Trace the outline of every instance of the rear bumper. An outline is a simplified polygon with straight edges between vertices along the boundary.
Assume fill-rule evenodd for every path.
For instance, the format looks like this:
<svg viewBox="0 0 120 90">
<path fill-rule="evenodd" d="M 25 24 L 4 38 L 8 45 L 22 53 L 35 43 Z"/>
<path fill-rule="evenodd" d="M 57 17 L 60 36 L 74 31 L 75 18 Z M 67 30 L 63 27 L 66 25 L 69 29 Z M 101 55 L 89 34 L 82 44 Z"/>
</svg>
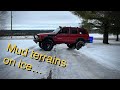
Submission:
<svg viewBox="0 0 120 90">
<path fill-rule="evenodd" d="M 86 40 L 86 43 L 90 43 L 90 40 Z"/>
</svg>

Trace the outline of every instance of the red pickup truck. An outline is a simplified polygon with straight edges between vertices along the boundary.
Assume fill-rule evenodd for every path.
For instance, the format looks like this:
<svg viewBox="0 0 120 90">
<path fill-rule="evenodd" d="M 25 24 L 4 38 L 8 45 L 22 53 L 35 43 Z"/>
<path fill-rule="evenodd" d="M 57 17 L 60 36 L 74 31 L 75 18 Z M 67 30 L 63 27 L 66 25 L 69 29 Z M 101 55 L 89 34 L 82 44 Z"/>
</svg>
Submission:
<svg viewBox="0 0 120 90">
<path fill-rule="evenodd" d="M 45 50 L 45 51 L 49 51 L 52 50 L 53 46 L 57 44 L 61 44 L 63 43 L 68 44 L 66 45 L 70 48 L 76 48 L 78 50 L 87 43 L 89 42 L 89 35 L 87 30 L 83 28 L 75 27 L 60 27 L 58 28 L 51 33 L 42 33 L 35 35 L 34 36 L 34 42 L 37 43 L 38 41 L 40 48 L 41 48 Z"/>
</svg>

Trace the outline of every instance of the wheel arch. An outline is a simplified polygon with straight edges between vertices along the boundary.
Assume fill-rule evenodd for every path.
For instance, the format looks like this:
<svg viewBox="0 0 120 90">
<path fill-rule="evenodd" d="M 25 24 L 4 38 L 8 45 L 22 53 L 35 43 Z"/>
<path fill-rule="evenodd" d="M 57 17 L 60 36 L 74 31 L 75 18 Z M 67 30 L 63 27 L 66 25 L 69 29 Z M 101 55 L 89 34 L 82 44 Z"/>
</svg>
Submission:
<svg viewBox="0 0 120 90">
<path fill-rule="evenodd" d="M 85 44 L 85 39 L 83 38 L 77 38 L 76 40 L 76 44 L 78 41 L 83 41 Z"/>
<path fill-rule="evenodd" d="M 48 40 L 52 40 L 54 44 L 54 41 L 52 37 L 47 36 L 47 37 L 44 38 L 43 41 Z"/>
</svg>

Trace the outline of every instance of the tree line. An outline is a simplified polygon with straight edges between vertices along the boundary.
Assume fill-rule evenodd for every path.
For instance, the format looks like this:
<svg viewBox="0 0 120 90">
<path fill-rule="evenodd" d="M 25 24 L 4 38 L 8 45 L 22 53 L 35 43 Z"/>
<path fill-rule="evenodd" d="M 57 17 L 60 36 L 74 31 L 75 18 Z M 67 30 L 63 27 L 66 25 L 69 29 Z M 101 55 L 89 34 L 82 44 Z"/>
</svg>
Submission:
<svg viewBox="0 0 120 90">
<path fill-rule="evenodd" d="M 33 35 L 32 36 L 37 34 L 40 33 L 49 33 L 55 31 L 53 30 L 0 30 L 0 37 L 3 36 L 12 36 L 10 35 L 15 36 L 28 36 L 31 35 L 29 36 Z"/>
</svg>

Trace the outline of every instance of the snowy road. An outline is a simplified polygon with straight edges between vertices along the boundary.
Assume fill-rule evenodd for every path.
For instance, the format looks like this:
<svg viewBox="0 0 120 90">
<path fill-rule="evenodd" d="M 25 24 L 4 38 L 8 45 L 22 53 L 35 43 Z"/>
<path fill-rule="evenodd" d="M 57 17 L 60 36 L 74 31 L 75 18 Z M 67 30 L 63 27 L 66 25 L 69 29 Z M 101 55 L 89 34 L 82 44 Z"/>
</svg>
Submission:
<svg viewBox="0 0 120 90">
<path fill-rule="evenodd" d="M 57 45 L 51 50 L 53 51 L 44 51 L 36 44 L 31 40 L 0 40 L 0 79 L 120 79 L 120 58 L 119 54 L 120 48 L 120 42 L 114 43 L 115 42 L 111 40 L 110 43 L 112 44 L 108 45 L 103 45 L 101 40 L 95 40 L 94 43 L 86 45 L 86 46 L 79 50 L 75 50 L 69 49 L 68 48 L 65 44 Z M 33 50 L 39 53 L 49 55 L 53 57 L 54 56 L 59 57 L 57 58 L 63 59 L 67 61 L 67 67 L 65 68 L 63 68 L 59 66 L 47 63 L 48 62 L 39 62 L 36 60 L 30 58 L 30 52 Z M 19 48 L 23 48 L 24 49 L 29 48 L 30 51 L 29 52 L 28 57 L 25 57 L 8 52 L 6 50 L 8 43 L 9 42 L 12 44 L 16 44 Z M 17 65 L 20 60 L 27 63 L 32 64 L 33 68 L 32 69 L 37 71 L 40 72 L 42 74 L 34 72 L 20 69 L 17 66 Z M 5 57 L 14 59 L 17 62 L 15 68 L 14 66 L 6 65 L 2 62 Z"/>
</svg>

